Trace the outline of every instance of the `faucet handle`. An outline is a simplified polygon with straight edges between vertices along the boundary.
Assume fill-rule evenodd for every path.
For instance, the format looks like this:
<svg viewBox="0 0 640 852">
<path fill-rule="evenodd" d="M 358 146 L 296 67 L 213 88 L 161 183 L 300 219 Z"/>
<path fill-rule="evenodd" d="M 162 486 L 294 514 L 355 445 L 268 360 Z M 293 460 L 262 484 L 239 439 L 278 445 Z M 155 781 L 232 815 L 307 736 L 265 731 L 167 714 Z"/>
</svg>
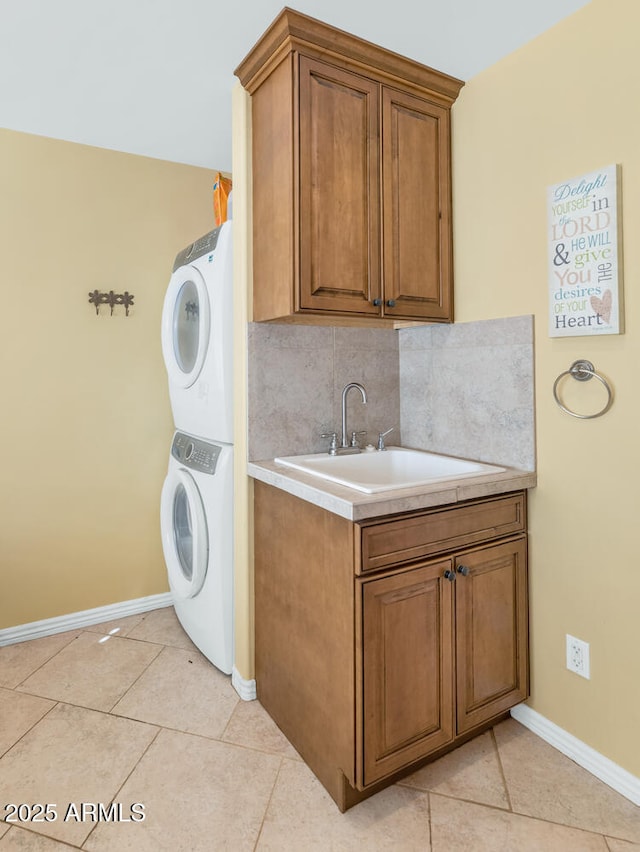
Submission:
<svg viewBox="0 0 640 852">
<path fill-rule="evenodd" d="M 328 452 L 331 455 L 336 455 L 337 451 L 337 434 L 334 430 L 333 432 L 321 433 L 320 437 L 325 438 L 331 438 L 330 445 Z"/>
<path fill-rule="evenodd" d="M 380 432 L 378 436 L 378 444 L 377 448 L 380 452 L 386 449 L 385 444 L 385 437 L 393 431 L 395 427 L 392 427 L 384 432 Z"/>
<path fill-rule="evenodd" d="M 362 436 L 367 434 L 367 430 L 362 430 L 358 431 L 352 431 L 351 438 L 350 447 L 354 448 L 359 447 L 358 436 Z"/>
</svg>

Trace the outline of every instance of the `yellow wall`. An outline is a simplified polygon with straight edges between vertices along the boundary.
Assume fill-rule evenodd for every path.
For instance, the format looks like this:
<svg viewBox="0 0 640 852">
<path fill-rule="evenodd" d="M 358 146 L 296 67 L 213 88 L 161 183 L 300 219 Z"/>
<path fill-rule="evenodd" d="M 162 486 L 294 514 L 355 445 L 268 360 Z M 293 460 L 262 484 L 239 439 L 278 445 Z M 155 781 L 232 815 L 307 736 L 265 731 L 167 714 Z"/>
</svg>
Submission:
<svg viewBox="0 0 640 852">
<path fill-rule="evenodd" d="M 251 244 L 252 222 L 251 187 L 251 110 L 250 97 L 240 84 L 236 82 L 232 95 L 233 129 L 232 167 L 234 179 L 234 414 L 234 626 L 235 633 L 234 664 L 237 673 L 248 682 L 254 678 L 254 609 L 253 576 L 253 482 L 246 474 L 248 458 L 247 437 L 247 323 L 252 317 L 252 255 Z"/>
<path fill-rule="evenodd" d="M 176 252 L 212 227 L 212 171 L 4 130 L 0 134 L 0 290 L 2 297 L 0 440 L 2 468 L 0 479 L 0 629 L 168 590 L 159 531 L 159 496 L 167 465 L 172 422 L 160 342 L 160 321 L 163 298 Z M 117 307 L 112 318 L 103 306 L 98 318 L 87 294 L 94 290 L 134 293 L 135 305 L 129 318 Z"/>
<path fill-rule="evenodd" d="M 594 0 L 579 12 L 466 84 L 454 108 L 454 229 L 457 321 L 533 313 L 535 318 L 538 485 L 530 499 L 531 567 L 532 708 L 632 773 L 640 777 L 638 710 L 640 703 L 638 619 L 640 611 L 640 573 L 635 556 L 640 450 L 637 425 L 640 412 L 639 246 L 640 216 L 640 115 L 636 106 L 640 82 L 637 35 L 640 30 L 640 4 L 635 0 Z M 617 336 L 550 339 L 547 333 L 547 186 L 614 163 L 621 164 L 622 177 L 626 334 Z M 552 399 L 554 378 L 578 358 L 588 358 L 612 383 L 616 396 L 613 408 L 600 419 L 580 421 L 561 412 Z M 565 670 L 565 633 L 590 642 L 592 678 L 587 681 Z M 569 380 L 572 405 L 591 412 L 604 403 L 601 389 Z"/>
</svg>

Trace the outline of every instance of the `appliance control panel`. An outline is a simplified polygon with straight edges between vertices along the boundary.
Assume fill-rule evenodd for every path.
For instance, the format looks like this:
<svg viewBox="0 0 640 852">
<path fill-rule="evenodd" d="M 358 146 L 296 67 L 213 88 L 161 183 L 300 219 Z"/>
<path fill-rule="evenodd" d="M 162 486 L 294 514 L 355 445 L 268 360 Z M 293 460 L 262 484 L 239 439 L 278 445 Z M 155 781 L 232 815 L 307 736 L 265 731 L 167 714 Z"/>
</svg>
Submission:
<svg viewBox="0 0 640 852">
<path fill-rule="evenodd" d="M 199 472 L 211 475 L 215 473 L 217 463 L 222 447 L 180 432 L 176 432 L 173 439 L 171 451 L 173 457 L 186 467 Z"/>
<path fill-rule="evenodd" d="M 194 261 L 206 254 L 215 251 L 222 225 L 201 237 L 178 253 L 174 262 L 173 271 L 175 272 L 178 268 Z"/>
</svg>

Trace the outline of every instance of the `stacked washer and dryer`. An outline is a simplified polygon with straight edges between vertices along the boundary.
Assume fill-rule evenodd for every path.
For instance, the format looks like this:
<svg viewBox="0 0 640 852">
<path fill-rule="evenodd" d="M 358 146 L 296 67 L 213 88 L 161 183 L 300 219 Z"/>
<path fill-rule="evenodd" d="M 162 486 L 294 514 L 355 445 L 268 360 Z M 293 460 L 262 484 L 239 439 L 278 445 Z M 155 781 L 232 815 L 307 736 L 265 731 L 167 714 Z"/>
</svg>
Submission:
<svg viewBox="0 0 640 852">
<path fill-rule="evenodd" d="M 170 452 L 168 472 L 161 494 L 161 535 L 175 613 L 192 641 L 215 666 L 229 675 L 233 662 L 233 337 L 232 223 L 230 219 L 177 254 L 164 302 L 162 321 L 162 348 L 169 381 L 169 390 L 175 429 Z"/>
</svg>

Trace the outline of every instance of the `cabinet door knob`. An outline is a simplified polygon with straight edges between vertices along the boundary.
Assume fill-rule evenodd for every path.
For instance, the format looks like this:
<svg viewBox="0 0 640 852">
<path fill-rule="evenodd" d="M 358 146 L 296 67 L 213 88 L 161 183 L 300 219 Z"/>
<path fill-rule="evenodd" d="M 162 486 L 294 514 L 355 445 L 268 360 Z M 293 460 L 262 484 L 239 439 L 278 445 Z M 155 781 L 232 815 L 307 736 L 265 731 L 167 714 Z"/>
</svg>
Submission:
<svg viewBox="0 0 640 852">
<path fill-rule="evenodd" d="M 443 577 L 451 582 L 455 581 L 455 573 L 454 571 L 450 569 L 445 569 Z"/>
<path fill-rule="evenodd" d="M 381 305 L 382 301 L 380 298 L 374 298 L 372 302 L 373 305 L 376 306 L 376 307 Z"/>
<path fill-rule="evenodd" d="M 458 573 L 462 575 L 463 576 L 468 576 L 470 572 L 470 569 L 464 565 L 460 565 L 457 569 Z"/>
<path fill-rule="evenodd" d="M 392 308 L 396 306 L 396 301 L 393 299 L 388 299 L 386 305 L 387 303 L 387 306 Z"/>
</svg>

